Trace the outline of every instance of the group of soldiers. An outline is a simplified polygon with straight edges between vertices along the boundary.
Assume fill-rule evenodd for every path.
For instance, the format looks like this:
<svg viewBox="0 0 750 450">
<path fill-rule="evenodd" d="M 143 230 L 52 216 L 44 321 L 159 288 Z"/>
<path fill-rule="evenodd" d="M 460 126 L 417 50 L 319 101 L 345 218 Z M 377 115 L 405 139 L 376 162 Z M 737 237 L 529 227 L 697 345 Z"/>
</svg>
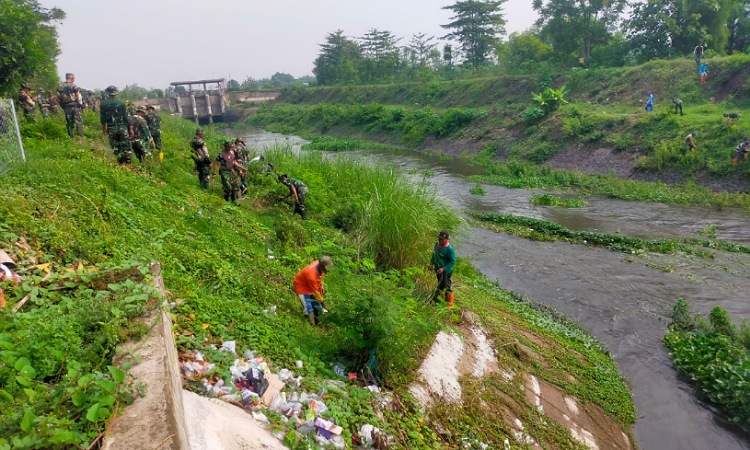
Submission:
<svg viewBox="0 0 750 450">
<path fill-rule="evenodd" d="M 134 109 L 128 107 L 124 101 L 117 99 L 118 89 L 114 86 L 110 86 L 105 89 L 106 98 L 100 104 L 100 122 L 102 126 L 102 131 L 109 139 L 110 144 L 119 164 L 131 164 L 133 155 L 142 163 L 147 158 L 151 156 L 151 150 L 158 150 L 160 161 L 163 157 L 161 135 L 161 118 L 156 114 L 155 107 L 150 104 L 146 107 L 140 106 Z"/>
<path fill-rule="evenodd" d="M 204 189 L 209 189 L 210 181 L 215 178 L 217 171 L 221 177 L 224 199 L 227 201 L 236 202 L 248 191 L 248 175 L 251 169 L 261 174 L 270 175 L 274 173 L 274 168 L 272 164 L 266 162 L 263 155 L 250 159 L 250 153 L 244 141 L 240 138 L 225 141 L 221 152 L 212 160 L 204 139 L 205 133 L 203 128 L 198 128 L 190 144 L 192 152 L 191 157 L 194 162 L 200 185 Z M 280 196 L 279 201 L 294 196 L 295 204 L 294 212 L 300 215 L 304 219 L 308 219 L 304 202 L 309 190 L 307 186 L 299 180 L 289 177 L 285 174 L 279 174 L 276 179 L 290 190 L 286 196 Z"/>
<path fill-rule="evenodd" d="M 61 108 L 65 113 L 67 130 L 71 139 L 76 135 L 83 137 L 83 128 L 82 113 L 84 109 L 89 109 L 97 113 L 99 105 L 99 101 L 94 91 L 82 91 L 75 83 L 75 75 L 67 72 L 65 81 L 58 86 L 56 93 L 40 91 L 36 96 L 32 95 L 29 85 L 25 83 L 21 84 L 18 99 L 18 103 L 23 111 L 25 119 L 32 122 L 36 120 L 36 109 L 38 108 L 43 119 L 47 118 L 51 115 L 56 115 Z"/>
</svg>

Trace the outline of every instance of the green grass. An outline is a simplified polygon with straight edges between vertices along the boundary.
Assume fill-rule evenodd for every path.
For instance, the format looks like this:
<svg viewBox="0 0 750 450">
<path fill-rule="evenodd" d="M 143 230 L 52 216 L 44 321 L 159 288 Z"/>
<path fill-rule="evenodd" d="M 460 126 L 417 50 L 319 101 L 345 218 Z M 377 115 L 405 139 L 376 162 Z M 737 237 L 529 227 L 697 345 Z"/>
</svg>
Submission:
<svg viewBox="0 0 750 450">
<path fill-rule="evenodd" d="M 624 236 L 617 234 L 608 234 L 595 232 L 571 230 L 559 224 L 538 219 L 520 216 L 472 212 L 472 217 L 491 225 L 493 229 L 528 238 L 546 241 L 563 240 L 568 242 L 607 247 L 612 250 L 634 253 L 641 251 L 648 251 L 662 253 L 671 253 L 679 251 L 703 257 L 713 258 L 713 254 L 703 249 L 716 249 L 729 252 L 744 253 L 750 253 L 750 247 L 725 241 L 686 238 L 676 239 L 644 239 Z"/>
<path fill-rule="evenodd" d="M 144 331 L 130 324 L 151 294 L 139 290 L 138 278 L 100 283 L 96 274 L 136 270 L 151 261 L 160 261 L 166 286 L 182 303 L 173 311 L 177 344 L 184 349 L 200 349 L 221 368 L 216 375 L 227 379 L 227 355 L 208 347 L 232 339 L 240 349 L 252 348 L 280 369 L 303 359 L 306 389 L 319 389 L 322 378 L 333 378 L 331 363 L 340 363 L 355 372 L 375 347 L 381 371 L 399 398 L 400 409 L 377 416 L 372 410 L 372 394 L 356 387 L 329 391 L 329 415 L 344 427 L 346 440 L 364 423 L 372 423 L 397 437 L 399 445 L 409 448 L 442 448 L 459 445 L 463 431 L 496 419 L 478 409 L 443 423 L 458 433 L 439 437 L 405 392 L 423 355 L 439 328 L 452 323 L 456 316 L 426 301 L 433 288 L 433 276 L 423 271 L 438 230 L 460 231 L 464 225 L 457 215 L 441 204 L 428 184 L 411 182 L 393 173 L 342 160 L 329 160 L 317 151 L 295 156 L 289 147 L 277 147 L 266 154 L 277 170 L 303 180 L 310 188 L 307 205 L 311 220 L 301 222 L 292 213 L 290 204 L 275 200 L 287 190 L 271 176 L 253 176 L 249 197 L 234 206 L 225 202 L 216 183 L 206 192 L 199 187 L 187 146 L 196 125 L 171 117 L 163 117 L 164 160 L 128 168 L 117 165 L 104 147 L 95 116 L 86 114 L 87 135 L 80 144 L 55 134 L 26 130 L 28 161 L 5 174 L 0 204 L 0 229 L 4 247 L 26 239 L 39 263 L 49 263 L 55 278 L 44 280 L 45 274 L 27 262 L 21 264 L 26 281 L 20 289 L 4 285 L 10 305 L 29 293 L 35 296 L 19 313 L 0 314 L 0 408 L 10 420 L 2 422 L 0 436 L 16 436 L 18 448 L 49 447 L 60 441 L 86 447 L 104 428 L 117 406 L 132 398 L 119 372 L 109 369 L 115 344 Z M 574 369 L 581 385 L 561 384 L 562 388 L 599 403 L 623 424 L 632 421 L 626 386 L 616 374 L 613 363 L 581 332 L 524 309 L 524 325 L 586 350 L 586 358 L 597 363 L 565 361 L 559 373 Z M 291 281 L 299 269 L 324 253 L 334 258 L 334 268 L 326 279 L 328 313 L 319 327 L 310 328 L 291 289 Z M 470 308 L 477 307 L 490 323 L 491 309 L 516 311 L 508 294 L 491 287 L 462 263 L 457 269 L 456 286 Z M 222 138 L 209 127 L 207 142 L 213 155 Z M 558 360 L 570 351 L 556 343 L 548 358 Z M 556 440 L 567 438 L 540 430 L 539 439 Z M 55 129 L 64 126 L 58 118 L 43 126 Z M 79 261 L 85 269 L 68 275 L 65 267 L 78 267 Z M 493 431 L 493 443 L 499 444 L 505 437 Z M 538 369 L 517 362 L 519 369 L 532 372 Z M 607 385 L 592 381 L 606 373 Z M 276 316 L 262 313 L 276 305 Z M 555 381 L 558 374 L 539 374 Z M 53 282 L 73 292 L 54 289 Z"/>
<path fill-rule="evenodd" d="M 531 204 L 549 206 L 557 206 L 569 208 L 580 208 L 588 205 L 589 204 L 580 197 L 578 197 L 567 199 L 562 198 L 549 194 L 533 194 L 529 200 Z"/>
</svg>

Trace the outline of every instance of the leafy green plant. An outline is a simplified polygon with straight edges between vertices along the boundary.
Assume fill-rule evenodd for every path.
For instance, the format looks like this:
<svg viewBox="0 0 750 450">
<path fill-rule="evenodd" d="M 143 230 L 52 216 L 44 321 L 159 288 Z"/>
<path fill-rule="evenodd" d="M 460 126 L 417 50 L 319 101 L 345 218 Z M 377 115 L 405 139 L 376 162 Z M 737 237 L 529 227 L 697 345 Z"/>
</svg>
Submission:
<svg viewBox="0 0 750 450">
<path fill-rule="evenodd" d="M 569 208 L 576 208 L 583 207 L 589 204 L 580 197 L 577 197 L 569 199 L 565 199 L 549 194 L 533 194 L 529 200 L 530 204 L 552 206 L 559 206 Z"/>
<path fill-rule="evenodd" d="M 482 196 L 487 194 L 487 191 L 478 183 L 470 189 L 470 193 L 473 195 L 477 195 Z"/>
<path fill-rule="evenodd" d="M 569 102 L 564 97 L 569 93 L 569 89 L 565 86 L 560 87 L 562 88 L 556 90 L 550 87 L 546 87 L 540 93 L 532 93 L 532 98 L 536 105 L 543 110 L 545 115 L 548 115 L 558 109 L 562 105 Z"/>
</svg>

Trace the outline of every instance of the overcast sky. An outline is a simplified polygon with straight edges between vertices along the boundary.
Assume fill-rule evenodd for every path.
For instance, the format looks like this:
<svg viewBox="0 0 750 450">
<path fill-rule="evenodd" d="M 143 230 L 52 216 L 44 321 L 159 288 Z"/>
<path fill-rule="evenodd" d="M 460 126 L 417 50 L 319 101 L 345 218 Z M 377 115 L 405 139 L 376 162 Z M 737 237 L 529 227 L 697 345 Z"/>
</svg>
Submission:
<svg viewBox="0 0 750 450">
<path fill-rule="evenodd" d="M 451 0 L 100 0 L 40 0 L 45 7 L 57 7 L 65 11 L 68 18 L 58 27 L 62 52 L 57 64 L 60 73 L 75 72 L 79 86 L 90 89 L 103 88 L 112 84 L 122 88 L 127 84 L 136 83 L 144 87 L 165 88 L 173 81 L 213 78 L 231 78 L 241 81 L 248 77 L 266 79 L 278 71 L 298 77 L 312 74 L 313 63 L 327 34 L 340 29 L 349 37 L 360 37 L 372 28 L 389 31 L 402 38 L 401 45 L 406 44 L 416 32 L 439 38 L 447 33 L 439 25 L 448 23 L 452 12 L 440 8 L 455 3 Z M 509 33 L 527 29 L 536 18 L 528 0 L 507 0 L 503 7 Z"/>
</svg>

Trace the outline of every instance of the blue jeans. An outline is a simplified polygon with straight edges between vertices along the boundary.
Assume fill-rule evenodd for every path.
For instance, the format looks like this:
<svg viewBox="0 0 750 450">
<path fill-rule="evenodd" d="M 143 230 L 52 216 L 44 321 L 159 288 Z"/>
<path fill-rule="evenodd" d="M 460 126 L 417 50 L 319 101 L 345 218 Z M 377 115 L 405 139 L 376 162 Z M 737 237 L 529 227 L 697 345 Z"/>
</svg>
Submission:
<svg viewBox="0 0 750 450">
<path fill-rule="evenodd" d="M 316 300 L 314 296 L 309 294 L 298 294 L 298 298 L 299 298 L 305 311 L 305 314 L 309 314 L 321 309 L 322 309 L 322 304 L 317 300 Z"/>
</svg>

